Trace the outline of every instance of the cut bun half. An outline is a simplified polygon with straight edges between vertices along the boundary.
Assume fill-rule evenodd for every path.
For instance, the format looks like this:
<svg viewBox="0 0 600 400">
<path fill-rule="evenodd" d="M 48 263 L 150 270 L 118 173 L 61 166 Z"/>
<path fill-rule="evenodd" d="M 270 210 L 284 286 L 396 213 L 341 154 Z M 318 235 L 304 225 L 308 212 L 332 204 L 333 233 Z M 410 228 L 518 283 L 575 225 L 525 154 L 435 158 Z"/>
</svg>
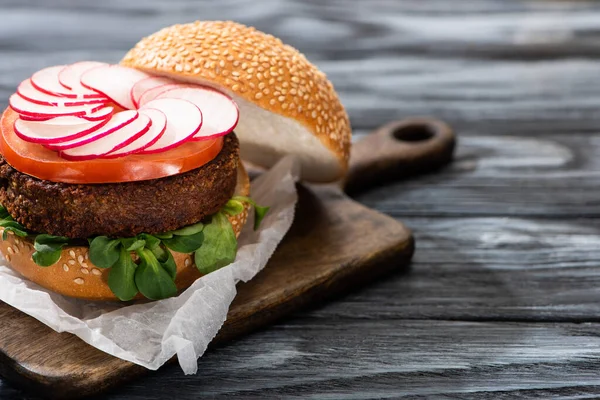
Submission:
<svg viewBox="0 0 600 400">
<path fill-rule="evenodd" d="M 240 119 L 235 131 L 240 140 L 242 158 L 264 167 L 272 167 L 283 155 L 292 154 L 299 159 L 302 169 L 301 176 L 304 180 L 316 182 L 329 182 L 341 178 L 347 170 L 351 138 L 351 130 L 348 116 L 331 83 L 322 72 L 295 49 L 276 38 L 252 28 L 231 21 L 199 21 L 193 23 L 168 27 L 141 40 L 122 60 L 122 64 L 152 74 L 191 83 L 214 87 L 230 95 L 236 102 L 240 110 Z"/>
<path fill-rule="evenodd" d="M 21 238 L 9 232 L 7 240 L 0 241 L 0 251 L 9 263 L 11 268 L 18 272 L 29 280 L 49 290 L 66 296 L 88 300 L 101 301 L 119 301 L 117 297 L 113 294 L 107 283 L 110 269 L 101 269 L 92 264 L 89 258 L 89 246 L 68 246 L 64 248 L 58 262 L 49 267 L 41 267 L 34 262 L 32 258 L 34 251 L 32 237 Z M 179 291 L 185 290 L 196 280 L 202 276 L 194 264 L 193 254 L 185 254 L 171 251 L 177 266 L 176 285 Z M 237 184 L 235 194 L 242 196 L 250 196 L 250 183 L 249 178 L 241 162 L 238 169 Z M 229 219 L 238 237 L 248 218 L 249 206 L 246 204 L 243 212 Z M 142 295 L 138 295 L 137 299 L 143 299 Z"/>
</svg>

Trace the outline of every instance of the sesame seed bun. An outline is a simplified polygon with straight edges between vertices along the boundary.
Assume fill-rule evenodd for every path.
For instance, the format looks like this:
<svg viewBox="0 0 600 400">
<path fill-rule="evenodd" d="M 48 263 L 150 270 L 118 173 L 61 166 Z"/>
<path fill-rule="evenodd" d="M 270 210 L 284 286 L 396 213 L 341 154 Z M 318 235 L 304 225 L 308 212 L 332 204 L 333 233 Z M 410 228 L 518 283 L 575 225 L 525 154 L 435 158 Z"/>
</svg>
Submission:
<svg viewBox="0 0 600 400">
<path fill-rule="evenodd" d="M 198 21 L 188 24 L 171 26 L 141 40 L 122 60 L 123 65 L 139 69 L 149 73 L 183 81 L 215 87 L 231 96 L 236 102 L 240 110 L 240 119 L 235 131 L 240 139 L 242 157 L 261 166 L 270 167 L 286 154 L 295 154 L 301 163 L 303 180 L 319 182 L 329 182 L 342 177 L 347 169 L 351 137 L 351 130 L 348 117 L 330 81 L 296 49 L 282 43 L 279 39 L 250 27 L 227 21 Z"/>
<path fill-rule="evenodd" d="M 32 257 L 34 251 L 32 237 L 20 238 L 10 232 L 6 241 L 0 241 L 0 251 L 6 259 L 10 267 L 28 279 L 49 290 L 70 297 L 98 301 L 118 301 L 107 284 L 110 269 L 101 269 L 94 266 L 89 259 L 89 246 L 73 246 L 65 247 L 58 262 L 50 267 L 41 267 L 33 262 Z M 194 264 L 193 255 L 174 252 L 172 251 L 177 267 L 176 286 L 181 291 L 189 287 L 194 281 L 202 276 Z M 248 197 L 250 190 L 250 184 L 248 176 L 241 162 L 238 172 L 238 182 L 236 188 L 236 194 Z M 238 237 L 247 220 L 249 208 L 247 205 L 243 212 L 234 217 L 228 217 Z M 138 299 L 144 298 L 139 294 Z"/>
</svg>

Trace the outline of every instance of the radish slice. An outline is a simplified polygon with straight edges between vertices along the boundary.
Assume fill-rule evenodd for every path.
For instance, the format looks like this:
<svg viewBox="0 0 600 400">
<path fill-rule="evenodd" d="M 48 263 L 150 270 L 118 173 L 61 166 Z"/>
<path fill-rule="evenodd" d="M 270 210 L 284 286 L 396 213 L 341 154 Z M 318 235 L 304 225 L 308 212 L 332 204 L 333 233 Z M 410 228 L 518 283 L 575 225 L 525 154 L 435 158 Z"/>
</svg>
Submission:
<svg viewBox="0 0 600 400">
<path fill-rule="evenodd" d="M 77 106 L 52 106 L 37 104 L 29 101 L 14 93 L 9 99 L 9 104 L 17 113 L 35 117 L 50 117 L 70 115 L 81 116 L 93 113 L 103 108 L 105 104 L 97 104 Z"/>
<path fill-rule="evenodd" d="M 23 114 L 21 114 L 20 113 L 19 118 L 26 121 L 47 121 L 52 119 L 55 117 L 43 116 L 31 116 Z"/>
<path fill-rule="evenodd" d="M 108 123 L 101 128 L 87 135 L 69 141 L 57 143 L 45 144 L 46 147 L 53 150 L 61 151 L 81 146 L 86 145 L 102 138 L 114 132 L 118 131 L 132 122 L 137 119 L 139 115 L 137 111 L 133 110 L 128 110 L 115 114 L 108 122 Z"/>
<path fill-rule="evenodd" d="M 108 64 L 100 62 L 90 61 L 85 61 L 72 64 L 65 67 L 59 72 L 58 77 L 59 83 L 66 88 L 77 93 L 85 93 L 90 90 L 82 86 L 80 80 L 82 75 L 86 72 L 94 68 L 101 66 L 107 66 Z"/>
<path fill-rule="evenodd" d="M 159 110 L 165 114 L 167 121 L 166 129 L 164 133 L 157 142 L 143 150 L 138 154 L 155 153 L 165 151 L 174 147 L 188 140 L 199 131 L 202 125 L 202 114 L 199 108 L 189 101 L 178 99 L 167 98 L 154 100 L 146 104 L 143 108 L 151 108 Z"/>
<path fill-rule="evenodd" d="M 122 148 L 135 141 L 149 130 L 151 125 L 151 121 L 149 117 L 140 113 L 138 118 L 125 125 L 98 139 L 83 145 L 65 150 L 60 152 L 60 156 L 68 160 L 87 160 L 97 158 Z M 119 114 L 126 113 L 126 111 Z M 136 111 L 130 110 L 136 113 Z"/>
<path fill-rule="evenodd" d="M 107 97 L 97 98 L 76 99 L 47 94 L 47 93 L 39 91 L 36 87 L 33 86 L 30 79 L 28 79 L 20 83 L 17 89 L 17 94 L 23 98 L 31 102 L 44 105 L 57 106 L 77 106 L 91 104 L 107 103 L 109 101 Z"/>
<path fill-rule="evenodd" d="M 151 119 L 151 126 L 147 132 L 131 143 L 123 147 L 104 156 L 106 158 L 114 158 L 121 157 L 139 152 L 156 143 L 164 133 L 166 129 L 167 121 L 165 114 L 158 110 L 149 108 L 140 110 L 140 114 L 145 115 Z"/>
<path fill-rule="evenodd" d="M 165 92 L 158 96 L 157 99 L 164 98 L 175 98 L 187 100 L 193 103 L 202 111 L 203 119 L 202 126 L 199 132 L 194 135 L 192 140 L 204 140 L 225 135 L 231 132 L 237 124 L 239 119 L 239 112 L 236 104 L 230 97 L 218 91 L 208 87 L 196 87 L 192 88 L 186 88 L 172 89 Z"/>
<path fill-rule="evenodd" d="M 25 121 L 21 119 L 16 120 L 14 126 L 15 134 L 23 140 L 36 143 L 46 144 L 72 140 L 93 132 L 106 124 L 110 120 L 103 120 L 96 122 L 88 122 L 80 118 L 67 116 L 54 118 L 48 121 Z"/>
<path fill-rule="evenodd" d="M 89 121 L 94 121 L 108 119 L 112 114 L 115 108 L 111 107 L 105 107 L 101 109 L 92 113 L 87 114 L 79 117 Z"/>
<path fill-rule="evenodd" d="M 95 121 L 106 120 L 110 118 L 115 108 L 109 106 L 101 108 L 101 109 L 88 114 L 75 116 L 71 118 L 78 118 L 81 122 L 90 121 Z M 20 119 L 28 121 L 46 121 L 59 118 L 67 118 L 67 116 L 48 116 L 46 115 L 36 116 L 24 114 L 20 114 Z"/>
<path fill-rule="evenodd" d="M 138 105 L 140 107 L 142 107 L 149 102 L 155 99 L 162 94 L 167 91 L 180 88 L 195 87 L 195 86 L 187 84 L 179 84 L 168 84 L 156 87 L 148 90 L 142 94 L 139 100 Z"/>
<path fill-rule="evenodd" d="M 173 80 L 167 78 L 157 77 L 152 76 L 141 80 L 136 83 L 131 89 L 130 97 L 133 103 L 136 107 L 139 107 L 139 101 L 142 95 L 147 91 L 151 89 L 173 83 Z"/>
<path fill-rule="evenodd" d="M 84 73 L 81 78 L 81 84 L 88 88 L 104 94 L 120 106 L 127 109 L 134 109 L 136 108 L 130 96 L 132 87 L 139 81 L 150 76 L 143 72 L 130 68 L 124 67 L 117 65 L 106 66 L 94 68 Z"/>
<path fill-rule="evenodd" d="M 67 66 L 61 65 L 57 66 L 46 68 L 39 71 L 32 75 L 31 80 L 34 87 L 41 91 L 51 95 L 72 98 L 90 98 L 104 97 L 103 95 L 91 90 L 84 88 L 76 93 L 66 88 L 60 84 L 58 77 L 59 73 Z"/>
</svg>

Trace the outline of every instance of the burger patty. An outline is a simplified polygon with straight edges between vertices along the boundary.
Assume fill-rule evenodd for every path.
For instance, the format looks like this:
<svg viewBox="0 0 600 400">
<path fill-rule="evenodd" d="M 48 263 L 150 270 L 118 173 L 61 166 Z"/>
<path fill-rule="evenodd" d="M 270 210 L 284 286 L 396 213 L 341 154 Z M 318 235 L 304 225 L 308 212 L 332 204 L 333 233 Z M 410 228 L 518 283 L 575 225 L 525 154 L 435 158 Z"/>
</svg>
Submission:
<svg viewBox="0 0 600 400">
<path fill-rule="evenodd" d="M 98 235 L 114 237 L 131 237 L 141 233 L 161 233 L 195 223 L 218 211 L 234 194 L 239 156 L 238 138 L 232 133 L 225 137 L 222 150 L 212 161 L 198 168 L 181 174 L 159 179 L 135 182 L 100 184 L 70 184 L 41 180 L 17 171 L 0 156 L 0 202 L 15 220 L 31 231 L 72 238 L 86 238 Z"/>
</svg>

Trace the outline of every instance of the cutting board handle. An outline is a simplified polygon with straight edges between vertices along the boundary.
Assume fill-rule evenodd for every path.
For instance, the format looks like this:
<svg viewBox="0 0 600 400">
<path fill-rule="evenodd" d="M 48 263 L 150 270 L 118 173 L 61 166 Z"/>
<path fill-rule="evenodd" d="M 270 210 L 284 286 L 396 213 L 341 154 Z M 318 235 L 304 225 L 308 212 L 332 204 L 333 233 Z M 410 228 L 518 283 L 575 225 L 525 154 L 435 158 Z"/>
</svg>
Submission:
<svg viewBox="0 0 600 400">
<path fill-rule="evenodd" d="M 455 135 L 450 127 L 445 123 L 439 120 L 427 117 L 416 117 L 388 123 L 353 144 L 351 152 L 349 172 L 342 183 L 344 190 L 348 193 L 354 193 L 370 187 L 401 178 L 435 170 L 449 163 L 452 159 L 456 141 Z"/>
</svg>

